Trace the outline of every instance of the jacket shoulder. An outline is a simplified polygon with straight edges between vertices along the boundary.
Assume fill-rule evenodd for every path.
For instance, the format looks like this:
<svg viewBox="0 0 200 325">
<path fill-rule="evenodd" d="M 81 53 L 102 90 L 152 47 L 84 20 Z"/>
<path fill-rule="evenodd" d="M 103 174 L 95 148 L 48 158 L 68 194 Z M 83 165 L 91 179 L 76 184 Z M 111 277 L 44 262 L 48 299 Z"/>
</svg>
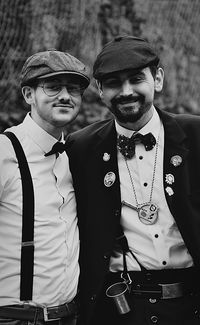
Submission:
<svg viewBox="0 0 200 325">
<path fill-rule="evenodd" d="M 91 138 L 96 134 L 100 132 L 105 128 L 113 123 L 114 120 L 112 119 L 106 119 L 108 120 L 104 120 L 93 123 L 81 129 L 70 134 L 69 133 L 68 140 L 82 141 L 81 140 L 81 139 L 86 140 L 87 138 Z"/>
<path fill-rule="evenodd" d="M 200 115 L 190 114 L 174 113 L 166 111 L 158 110 L 158 112 L 160 116 L 164 123 L 174 121 L 184 130 L 186 131 L 195 130 L 200 130 Z"/>
<path fill-rule="evenodd" d="M 192 137 L 196 137 L 194 138 L 199 139 L 200 133 L 200 117 L 199 115 L 187 114 L 177 114 L 175 117 L 175 119 L 179 126 L 182 128 L 189 138 Z"/>
<path fill-rule="evenodd" d="M 173 115 L 177 121 L 178 122 L 182 124 L 198 124 L 200 123 L 200 115 L 188 114 L 173 114 Z"/>
</svg>

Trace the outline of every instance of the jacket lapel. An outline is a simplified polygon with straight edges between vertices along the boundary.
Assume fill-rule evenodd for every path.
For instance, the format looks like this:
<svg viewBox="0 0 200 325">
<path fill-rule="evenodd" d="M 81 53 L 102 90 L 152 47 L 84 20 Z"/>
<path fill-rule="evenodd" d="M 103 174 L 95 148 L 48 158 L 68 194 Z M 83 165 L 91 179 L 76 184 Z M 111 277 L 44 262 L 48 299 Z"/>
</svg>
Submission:
<svg viewBox="0 0 200 325">
<path fill-rule="evenodd" d="M 117 160 L 117 145 L 116 147 L 117 140 L 117 136 L 115 127 L 114 120 L 111 120 L 105 127 L 101 129 L 97 136 L 99 136 L 98 137 L 95 148 L 93 149 L 97 152 L 100 153 L 100 161 L 102 166 L 101 171 L 102 169 L 102 175 L 104 182 L 104 187 L 107 188 L 115 189 L 120 186 L 119 181 L 118 161 Z M 111 175 L 110 184 L 109 182 L 109 178 L 108 174 Z M 113 173 L 111 174 L 108 173 Z"/>
<path fill-rule="evenodd" d="M 112 224 L 116 219 L 119 222 L 121 214 L 121 201 L 120 186 L 118 166 L 117 155 L 117 151 L 116 140 L 117 136 L 115 127 L 114 120 L 110 120 L 107 124 L 102 127 L 96 135 L 95 140 L 91 154 L 94 160 L 94 164 L 99 167 L 97 167 L 101 184 L 102 184 L 102 194 L 108 203 L 107 208 L 111 211 L 115 211 L 114 216 L 115 220 L 113 220 L 111 216 L 110 220 Z"/>
</svg>

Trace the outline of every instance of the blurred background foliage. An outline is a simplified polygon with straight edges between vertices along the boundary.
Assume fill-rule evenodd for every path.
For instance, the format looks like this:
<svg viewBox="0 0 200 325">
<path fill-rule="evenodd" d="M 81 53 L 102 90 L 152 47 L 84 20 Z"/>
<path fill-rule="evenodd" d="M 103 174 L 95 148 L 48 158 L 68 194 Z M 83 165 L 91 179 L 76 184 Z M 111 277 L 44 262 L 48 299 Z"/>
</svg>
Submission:
<svg viewBox="0 0 200 325">
<path fill-rule="evenodd" d="M 200 0 L 194 0 L 0 0 L 0 132 L 11 125 L 20 123 L 29 109 L 24 102 L 19 85 L 19 77 L 22 66 L 26 58 L 36 52 L 52 48 L 68 52 L 82 60 L 90 70 L 92 77 L 92 64 L 103 45 L 119 34 L 126 34 L 144 37 L 154 44 L 161 58 L 162 65 L 165 71 L 165 81 L 163 93 L 155 99 L 160 108 L 173 112 L 180 113 L 185 112 L 200 115 L 200 109 Z M 89 87 L 84 95 L 81 113 L 71 126 L 65 132 L 71 132 L 100 119 L 107 118 L 110 114 L 99 98 L 97 89 L 93 78 Z"/>
</svg>

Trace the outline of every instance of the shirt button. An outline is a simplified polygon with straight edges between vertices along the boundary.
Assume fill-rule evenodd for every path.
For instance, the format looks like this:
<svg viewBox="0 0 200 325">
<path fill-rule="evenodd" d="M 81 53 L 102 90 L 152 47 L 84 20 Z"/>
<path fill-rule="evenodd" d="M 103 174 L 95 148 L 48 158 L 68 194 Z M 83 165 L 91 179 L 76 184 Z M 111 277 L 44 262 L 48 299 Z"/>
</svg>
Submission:
<svg viewBox="0 0 200 325">
<path fill-rule="evenodd" d="M 120 215 L 120 210 L 116 209 L 118 210 L 115 210 L 115 215 L 116 217 Z"/>
<path fill-rule="evenodd" d="M 158 317 L 156 316 L 152 316 L 151 319 L 152 323 L 157 323 L 158 321 Z"/>
<path fill-rule="evenodd" d="M 147 187 L 148 183 L 145 182 L 143 185 L 146 187 Z"/>
<path fill-rule="evenodd" d="M 149 302 L 153 304 L 157 302 L 157 300 L 152 298 L 151 299 L 150 297 Z"/>
<path fill-rule="evenodd" d="M 165 261 L 163 261 L 162 264 L 165 265 L 168 263 Z"/>
<path fill-rule="evenodd" d="M 143 158 L 143 156 L 139 156 L 139 159 L 142 160 Z"/>
</svg>

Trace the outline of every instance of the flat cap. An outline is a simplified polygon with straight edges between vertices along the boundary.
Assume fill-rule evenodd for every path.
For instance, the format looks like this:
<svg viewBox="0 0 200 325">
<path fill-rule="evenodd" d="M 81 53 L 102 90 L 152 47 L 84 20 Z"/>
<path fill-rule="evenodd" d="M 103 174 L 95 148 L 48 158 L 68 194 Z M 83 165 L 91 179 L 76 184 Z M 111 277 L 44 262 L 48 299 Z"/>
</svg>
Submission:
<svg viewBox="0 0 200 325">
<path fill-rule="evenodd" d="M 94 64 L 93 69 L 93 74 L 94 78 L 99 80 L 103 79 L 106 75 L 111 73 L 129 69 L 142 69 L 153 64 L 158 65 L 159 59 L 155 51 L 148 41 L 138 37 L 132 36 L 117 36 L 110 42 L 105 45 L 102 50 L 98 55 Z"/>
<path fill-rule="evenodd" d="M 86 68 L 84 64 L 76 58 L 68 53 L 59 51 L 53 49 L 45 51 L 41 52 L 38 52 L 29 57 L 25 62 L 22 68 L 21 75 L 21 86 L 28 85 L 33 81 L 37 79 L 49 77 L 62 74 L 73 74 L 79 76 L 82 84 L 86 87 L 89 85 L 90 79 Z"/>
</svg>

